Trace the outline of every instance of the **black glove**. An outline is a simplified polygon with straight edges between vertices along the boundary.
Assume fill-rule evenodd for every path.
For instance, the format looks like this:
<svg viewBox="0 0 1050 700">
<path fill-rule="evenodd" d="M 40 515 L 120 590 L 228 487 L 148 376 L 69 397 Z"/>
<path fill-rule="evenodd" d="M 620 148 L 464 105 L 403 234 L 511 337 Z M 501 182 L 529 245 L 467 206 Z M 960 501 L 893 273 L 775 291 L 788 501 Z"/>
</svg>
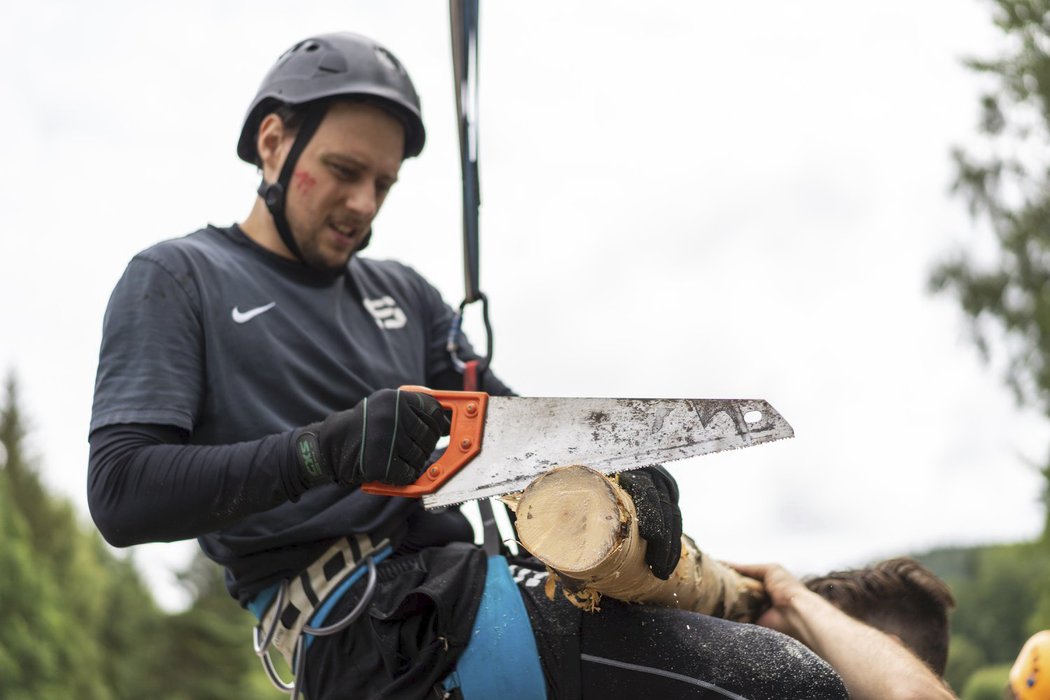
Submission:
<svg viewBox="0 0 1050 700">
<path fill-rule="evenodd" d="M 676 482 L 662 466 L 654 466 L 620 473 L 618 481 L 634 501 L 638 515 L 639 533 L 647 543 L 646 560 L 655 576 L 666 581 L 676 567 L 681 555 L 682 517 L 678 504 L 679 493 Z"/>
<path fill-rule="evenodd" d="M 428 394 L 384 388 L 372 394 L 351 409 L 333 414 L 324 420 L 299 429 L 293 433 L 293 443 L 300 477 L 307 487 L 334 481 L 347 486 L 355 486 L 365 482 L 376 481 L 397 485 L 413 483 L 423 471 L 440 437 L 449 433 L 450 423 L 439 402 Z"/>
</svg>

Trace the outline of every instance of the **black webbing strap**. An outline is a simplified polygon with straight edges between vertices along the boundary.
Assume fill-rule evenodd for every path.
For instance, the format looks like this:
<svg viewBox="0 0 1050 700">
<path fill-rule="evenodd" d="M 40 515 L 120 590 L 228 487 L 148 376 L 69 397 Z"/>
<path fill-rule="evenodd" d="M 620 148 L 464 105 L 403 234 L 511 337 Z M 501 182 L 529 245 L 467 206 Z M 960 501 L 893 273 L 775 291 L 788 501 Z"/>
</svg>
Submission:
<svg viewBox="0 0 1050 700">
<path fill-rule="evenodd" d="M 472 303 L 480 299 L 479 268 L 479 224 L 480 186 L 478 170 L 478 0 L 450 0 L 452 51 L 461 163 L 462 180 L 464 249 L 465 303 Z"/>
<path fill-rule="evenodd" d="M 464 362 L 459 356 L 460 328 L 465 307 L 475 302 L 481 301 L 487 336 L 485 354 L 477 369 L 480 378 L 491 364 L 492 354 L 492 335 L 488 320 L 488 300 L 480 289 L 479 274 L 479 227 L 480 183 L 478 173 L 479 140 L 478 135 L 478 0 L 450 0 L 450 16 L 455 95 L 457 109 L 462 179 L 464 272 L 465 296 L 454 319 L 448 341 L 448 349 L 456 368 L 463 372 Z"/>
<path fill-rule="evenodd" d="M 487 299 L 480 289 L 479 274 L 479 226 L 480 184 L 478 172 L 478 0 L 450 0 L 450 21 L 455 94 L 458 122 L 462 179 L 463 232 L 465 296 L 453 321 L 448 340 L 448 347 L 453 363 L 463 374 L 464 391 L 480 391 L 483 375 L 492 361 L 492 334 L 488 316 Z M 460 329 L 465 306 L 481 300 L 486 334 L 487 351 L 483 360 L 462 360 L 459 356 Z M 483 550 L 490 556 L 500 553 L 501 539 L 491 499 L 483 498 L 478 501 L 484 539 Z"/>
<path fill-rule="evenodd" d="M 306 263 L 292 233 L 285 214 L 286 199 L 295 167 L 301 154 L 321 123 L 327 108 L 327 103 L 320 101 L 311 104 L 296 134 L 295 139 L 285 160 L 276 182 L 268 184 L 264 178 L 257 190 L 269 210 L 282 241 L 297 260 Z"/>
</svg>

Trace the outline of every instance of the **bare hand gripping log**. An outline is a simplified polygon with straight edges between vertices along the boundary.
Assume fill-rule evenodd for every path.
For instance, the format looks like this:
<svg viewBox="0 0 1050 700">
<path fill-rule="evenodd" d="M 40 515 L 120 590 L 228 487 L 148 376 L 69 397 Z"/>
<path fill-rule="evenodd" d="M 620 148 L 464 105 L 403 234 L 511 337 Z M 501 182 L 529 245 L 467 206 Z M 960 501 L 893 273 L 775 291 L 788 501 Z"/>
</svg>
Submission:
<svg viewBox="0 0 1050 700">
<path fill-rule="evenodd" d="M 615 480 L 585 466 L 568 466 L 551 471 L 532 481 L 516 501 L 508 498 L 508 503 L 516 512 L 516 527 L 522 545 L 552 570 L 561 583 L 567 597 L 582 608 L 595 609 L 602 594 L 624 601 L 680 608 L 741 622 L 754 622 L 770 603 L 760 582 L 742 575 L 702 553 L 690 537 L 683 536 L 681 558 L 667 581 L 654 577 L 645 561 L 646 542 L 639 534 L 636 508 L 630 496 Z"/>
</svg>

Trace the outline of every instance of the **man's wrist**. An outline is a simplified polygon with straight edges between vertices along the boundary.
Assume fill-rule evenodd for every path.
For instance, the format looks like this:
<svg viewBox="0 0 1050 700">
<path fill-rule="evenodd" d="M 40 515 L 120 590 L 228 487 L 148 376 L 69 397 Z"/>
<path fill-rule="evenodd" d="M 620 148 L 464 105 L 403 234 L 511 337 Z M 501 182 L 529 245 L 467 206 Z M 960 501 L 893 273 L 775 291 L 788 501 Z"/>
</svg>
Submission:
<svg viewBox="0 0 1050 700">
<path fill-rule="evenodd" d="M 801 584 L 782 594 L 776 604 L 784 620 L 792 631 L 792 635 L 809 646 L 812 642 L 812 623 L 827 612 L 822 608 L 826 605 L 830 607 L 828 602 Z"/>
</svg>

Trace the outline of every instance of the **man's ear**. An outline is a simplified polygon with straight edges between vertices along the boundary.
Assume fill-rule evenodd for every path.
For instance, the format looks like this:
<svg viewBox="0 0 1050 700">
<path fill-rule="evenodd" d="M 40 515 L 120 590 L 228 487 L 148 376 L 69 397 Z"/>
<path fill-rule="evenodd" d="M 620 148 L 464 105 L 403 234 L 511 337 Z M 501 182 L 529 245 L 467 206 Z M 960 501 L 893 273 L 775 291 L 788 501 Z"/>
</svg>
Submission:
<svg viewBox="0 0 1050 700">
<path fill-rule="evenodd" d="M 283 120 L 275 112 L 266 115 L 260 123 L 257 133 L 257 148 L 264 179 L 268 182 L 274 182 L 278 176 L 285 157 L 287 155 L 286 132 Z"/>
</svg>

